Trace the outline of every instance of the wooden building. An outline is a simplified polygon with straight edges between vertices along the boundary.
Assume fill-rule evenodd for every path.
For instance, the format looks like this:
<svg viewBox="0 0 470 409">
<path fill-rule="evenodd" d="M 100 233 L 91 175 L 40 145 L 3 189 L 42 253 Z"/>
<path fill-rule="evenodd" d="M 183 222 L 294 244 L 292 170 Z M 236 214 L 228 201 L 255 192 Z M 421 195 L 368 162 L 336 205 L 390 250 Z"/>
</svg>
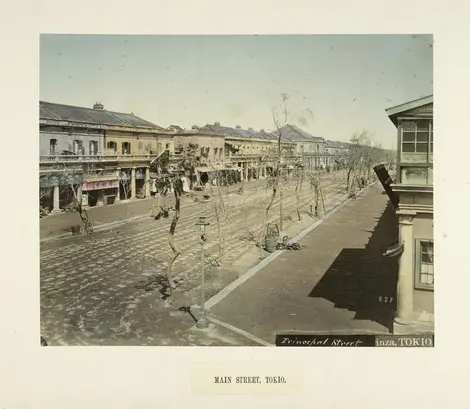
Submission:
<svg viewBox="0 0 470 409">
<path fill-rule="evenodd" d="M 409 333 L 433 330 L 434 326 L 434 260 L 433 227 L 433 96 L 431 95 L 390 108 L 386 110 L 390 119 L 397 128 L 397 175 L 395 183 L 391 185 L 399 200 L 397 212 L 399 227 L 399 246 L 401 247 L 398 272 L 397 299 L 397 308 L 394 329 L 394 333 Z"/>
</svg>

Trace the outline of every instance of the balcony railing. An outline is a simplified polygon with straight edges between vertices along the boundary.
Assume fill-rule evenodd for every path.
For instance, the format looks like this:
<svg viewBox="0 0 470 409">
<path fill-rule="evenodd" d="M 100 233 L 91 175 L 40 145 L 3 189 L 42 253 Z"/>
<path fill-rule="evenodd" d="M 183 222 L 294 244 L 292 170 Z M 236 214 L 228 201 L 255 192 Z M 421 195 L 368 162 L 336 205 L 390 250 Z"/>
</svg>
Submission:
<svg viewBox="0 0 470 409">
<path fill-rule="evenodd" d="M 122 155 L 41 155 L 39 160 L 41 164 L 65 163 L 104 162 L 113 162 L 120 161 L 118 162 L 133 161 L 150 161 L 154 159 L 157 155 L 157 154 L 152 155 L 148 154 L 139 154 L 135 155 L 129 154 L 124 154 Z"/>
<path fill-rule="evenodd" d="M 104 155 L 40 155 L 40 164 L 44 164 L 67 163 L 71 164 L 90 163 L 123 162 L 149 162 L 156 158 L 159 154 L 136 154 Z M 277 153 L 272 153 L 265 152 L 261 153 L 237 153 L 225 155 L 224 160 L 228 162 L 244 159 L 251 159 L 264 158 L 264 160 L 269 159 L 274 159 L 277 157 Z M 282 153 L 283 160 L 288 160 L 294 158 L 309 157 L 330 156 L 341 156 L 337 154 L 321 153 L 292 153 Z M 178 159 L 182 155 L 174 154 L 170 154 L 170 161 Z"/>
</svg>

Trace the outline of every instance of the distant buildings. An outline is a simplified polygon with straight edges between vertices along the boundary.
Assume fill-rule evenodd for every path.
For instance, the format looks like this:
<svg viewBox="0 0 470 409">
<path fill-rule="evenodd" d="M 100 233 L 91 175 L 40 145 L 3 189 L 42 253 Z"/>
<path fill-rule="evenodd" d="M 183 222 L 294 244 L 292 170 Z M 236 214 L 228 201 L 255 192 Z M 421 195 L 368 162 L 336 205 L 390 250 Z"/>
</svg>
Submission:
<svg viewBox="0 0 470 409">
<path fill-rule="evenodd" d="M 291 142 L 295 145 L 294 153 L 309 158 L 308 165 L 315 167 L 319 167 L 326 165 L 325 144 L 324 138 L 314 136 L 304 131 L 293 125 L 287 125 L 272 133 L 278 138 L 280 134 L 282 140 Z"/>
<path fill-rule="evenodd" d="M 333 166 L 335 165 L 334 161 L 339 162 L 343 161 L 346 156 L 349 150 L 349 144 L 344 142 L 325 140 L 324 148 L 326 155 L 327 166 Z"/>
<path fill-rule="evenodd" d="M 416 332 L 433 328 L 434 320 L 434 256 L 433 233 L 433 95 L 387 109 L 387 114 L 398 130 L 397 169 L 397 178 L 391 189 L 398 195 L 399 203 L 397 211 L 399 227 L 399 234 L 402 251 L 399 262 L 397 294 L 397 307 L 394 330 L 395 333 Z"/>
<path fill-rule="evenodd" d="M 310 169 L 339 165 L 347 150 L 346 145 L 339 142 L 326 141 L 322 138 L 314 136 L 293 125 L 287 125 L 274 132 L 223 126 L 218 122 L 200 127 L 195 125 L 188 131 L 177 125 L 172 125 L 166 129 L 132 114 L 109 111 L 100 102 L 89 108 L 72 106 L 40 101 L 39 125 L 40 151 L 40 188 L 41 204 L 55 212 L 59 212 L 78 195 L 84 206 L 104 206 L 124 200 L 149 197 L 155 186 L 154 179 L 158 178 L 158 174 L 150 169 L 155 159 L 165 152 L 171 162 L 177 163 L 188 144 L 197 145 L 200 166 L 196 169 L 198 176 L 206 173 L 226 171 L 231 173 L 233 181 L 248 180 L 268 177 L 277 164 L 279 147 L 281 152 L 281 165 L 288 172 L 299 164 Z"/>
</svg>

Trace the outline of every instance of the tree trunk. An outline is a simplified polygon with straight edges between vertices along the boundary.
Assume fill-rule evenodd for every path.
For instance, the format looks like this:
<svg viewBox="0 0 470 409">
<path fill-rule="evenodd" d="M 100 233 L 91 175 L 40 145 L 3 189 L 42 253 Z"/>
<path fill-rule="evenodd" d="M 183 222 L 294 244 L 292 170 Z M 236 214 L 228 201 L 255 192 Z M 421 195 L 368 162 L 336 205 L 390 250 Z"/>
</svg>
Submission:
<svg viewBox="0 0 470 409">
<path fill-rule="evenodd" d="M 269 216 L 269 212 L 274 202 L 277 193 L 276 182 L 275 180 L 273 183 L 271 198 L 265 210 L 265 215 L 264 222 L 262 226 L 260 234 L 259 245 L 261 253 L 259 254 L 262 254 L 263 246 L 263 240 L 264 234 L 268 224 Z"/>
<path fill-rule="evenodd" d="M 283 229 L 283 191 L 282 187 L 283 181 L 281 175 L 281 170 L 279 167 L 278 175 L 278 179 L 279 197 L 280 197 L 279 202 L 279 230 L 282 231 Z"/>
<path fill-rule="evenodd" d="M 169 244 L 171 249 L 173 253 L 169 258 L 167 268 L 167 273 L 166 273 L 169 286 L 169 295 L 171 295 L 171 290 L 177 287 L 175 284 L 172 277 L 172 267 L 175 261 L 181 253 L 176 247 L 174 243 L 174 235 L 180 215 L 180 193 L 179 189 L 175 188 L 174 190 L 175 200 L 175 213 L 172 222 L 170 226 L 169 235 Z"/>
<path fill-rule="evenodd" d="M 346 191 L 349 192 L 350 186 L 350 177 L 352 170 L 352 168 L 349 168 L 347 174 L 347 178 Z"/>
<path fill-rule="evenodd" d="M 225 241 L 223 225 L 222 225 L 225 214 L 225 208 L 221 191 L 221 187 L 216 183 L 215 192 L 212 183 L 210 187 L 213 205 L 217 227 L 218 243 L 218 255 L 219 259 L 217 261 L 218 265 L 221 266 L 223 262 L 224 254 Z"/>
<path fill-rule="evenodd" d="M 75 204 L 75 209 L 78 213 L 82 222 L 84 231 L 87 234 L 93 233 L 93 229 L 87 213 L 85 209 L 83 208 L 82 203 L 82 195 L 78 193 L 73 186 L 71 186 L 72 191 L 74 196 Z"/>
<path fill-rule="evenodd" d="M 300 176 L 298 176 L 298 180 L 297 181 L 295 190 L 296 202 L 296 210 L 298 221 L 301 221 L 300 208 L 300 204 L 299 191 L 298 193 L 300 181 Z"/>
</svg>

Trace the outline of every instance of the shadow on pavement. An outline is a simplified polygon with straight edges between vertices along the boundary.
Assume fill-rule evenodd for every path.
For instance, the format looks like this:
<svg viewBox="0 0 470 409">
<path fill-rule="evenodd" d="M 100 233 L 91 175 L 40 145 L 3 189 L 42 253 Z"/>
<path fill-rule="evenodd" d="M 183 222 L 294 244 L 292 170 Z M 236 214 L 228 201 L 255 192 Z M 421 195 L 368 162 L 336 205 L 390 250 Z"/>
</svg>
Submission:
<svg viewBox="0 0 470 409">
<path fill-rule="evenodd" d="M 344 248 L 309 295 L 311 297 L 317 297 L 327 299 L 335 304 L 335 308 L 346 309 L 356 312 L 354 319 L 361 320 L 369 320 L 387 327 L 391 332 L 396 304 L 396 291 L 398 258 L 387 258 L 382 255 L 386 250 L 388 246 L 398 241 L 398 228 L 395 213 L 392 205 L 388 203 L 364 249 L 356 249 Z"/>
</svg>

